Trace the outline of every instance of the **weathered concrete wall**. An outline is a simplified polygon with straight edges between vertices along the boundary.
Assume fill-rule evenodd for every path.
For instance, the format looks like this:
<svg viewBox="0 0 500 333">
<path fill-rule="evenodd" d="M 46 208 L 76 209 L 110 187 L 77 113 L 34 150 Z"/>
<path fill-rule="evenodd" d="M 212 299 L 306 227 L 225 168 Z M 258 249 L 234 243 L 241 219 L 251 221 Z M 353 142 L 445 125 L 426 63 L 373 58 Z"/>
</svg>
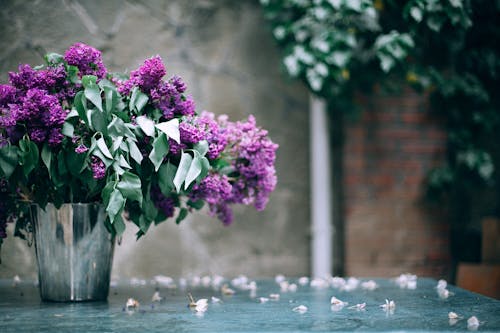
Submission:
<svg viewBox="0 0 500 333">
<path fill-rule="evenodd" d="M 217 114 L 228 114 L 232 120 L 242 119 L 251 114 L 255 115 L 259 124 L 269 130 L 272 139 L 280 145 L 277 157 L 278 187 L 272 195 L 266 211 L 259 213 L 248 207 L 236 207 L 235 212 L 235 224 L 225 228 L 217 221 L 202 214 L 193 215 L 178 227 L 172 220 L 153 228 L 145 238 L 135 243 L 134 236 L 135 228 L 131 225 L 115 254 L 113 275 L 124 277 L 150 277 L 156 274 L 176 276 L 191 274 L 217 273 L 229 276 L 242 273 L 257 277 L 276 274 L 299 275 L 308 273 L 309 238 L 308 120 L 306 90 L 297 83 L 288 81 L 280 70 L 280 58 L 257 1 L 243 0 L 154 1 L 84 0 L 9 1 L 1 0 L 0 5 L 0 82 L 5 83 L 8 78 L 6 72 L 16 70 L 20 63 L 40 64 L 42 55 L 49 51 L 61 53 L 73 43 L 80 41 L 101 49 L 109 70 L 120 71 L 135 69 L 146 58 L 159 54 L 166 63 L 168 75 L 179 74 L 187 81 L 189 93 L 194 96 L 198 110 L 209 110 Z M 11 277 L 17 273 L 22 277 L 33 277 L 37 274 L 33 248 L 29 248 L 21 241 L 9 236 L 2 249 L 3 263 L 0 267 L 0 277 Z"/>
</svg>

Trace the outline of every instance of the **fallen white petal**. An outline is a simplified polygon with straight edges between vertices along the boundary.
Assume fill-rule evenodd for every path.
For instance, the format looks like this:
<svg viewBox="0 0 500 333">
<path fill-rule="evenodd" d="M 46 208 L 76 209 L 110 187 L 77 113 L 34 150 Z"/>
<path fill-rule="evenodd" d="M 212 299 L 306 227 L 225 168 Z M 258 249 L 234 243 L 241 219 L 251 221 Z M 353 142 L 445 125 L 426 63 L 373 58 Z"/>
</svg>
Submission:
<svg viewBox="0 0 500 333">
<path fill-rule="evenodd" d="M 271 294 L 270 293 L 269 298 L 270 298 L 274 300 L 279 300 L 280 298 L 280 294 L 273 294 L 275 293 Z"/>
<path fill-rule="evenodd" d="M 373 280 L 369 280 L 361 283 L 361 288 L 365 290 L 369 290 L 372 291 L 378 288 L 378 284 Z"/>
<path fill-rule="evenodd" d="M 160 302 L 162 300 L 162 296 L 161 298 L 159 291 L 157 291 L 153 294 L 152 298 L 152 302 Z"/>
<path fill-rule="evenodd" d="M 360 303 L 353 306 L 349 307 L 349 309 L 354 309 L 360 311 L 360 310 L 364 310 L 366 307 L 366 303 L 364 302 L 365 303 Z"/>
<path fill-rule="evenodd" d="M 260 297 L 259 300 L 260 303 L 265 303 L 269 301 L 269 298 L 264 297 Z"/>
<path fill-rule="evenodd" d="M 345 302 L 344 302 L 334 296 L 332 296 L 330 302 L 333 305 L 345 306 L 349 303 Z"/>
<path fill-rule="evenodd" d="M 477 317 L 473 316 L 467 320 L 467 324 L 468 328 L 473 327 L 477 328 L 480 324 L 480 323 Z"/>
<path fill-rule="evenodd" d="M 302 286 L 304 286 L 308 284 L 309 282 L 309 278 L 307 277 L 300 277 L 298 280 L 298 284 Z"/>
<path fill-rule="evenodd" d="M 440 279 L 438 282 L 437 286 L 435 287 L 438 289 L 445 289 L 447 286 L 447 281 L 443 279 Z"/>
<path fill-rule="evenodd" d="M 221 293 L 224 295 L 231 295 L 235 294 L 235 291 L 232 289 L 226 284 L 224 284 L 221 288 Z"/>
<path fill-rule="evenodd" d="M 137 309 L 139 306 L 140 305 L 138 301 L 132 298 L 129 298 L 126 303 L 126 309 Z"/>
<path fill-rule="evenodd" d="M 294 312 L 297 312 L 302 314 L 303 313 L 307 312 L 308 310 L 308 308 L 307 307 L 303 305 L 300 305 L 294 308 L 293 309 Z"/>
<path fill-rule="evenodd" d="M 174 284 L 174 279 L 170 277 L 161 275 L 157 275 L 153 278 L 156 283 L 157 284 L 163 287 L 169 287 Z"/>
<path fill-rule="evenodd" d="M 211 298 L 211 302 L 214 303 L 220 303 L 222 302 L 221 299 L 220 299 L 216 297 L 212 296 Z"/>
<path fill-rule="evenodd" d="M 286 280 L 284 279 L 286 279 L 284 275 L 280 274 L 279 274 L 275 276 L 275 282 L 279 284 L 284 281 Z"/>
</svg>

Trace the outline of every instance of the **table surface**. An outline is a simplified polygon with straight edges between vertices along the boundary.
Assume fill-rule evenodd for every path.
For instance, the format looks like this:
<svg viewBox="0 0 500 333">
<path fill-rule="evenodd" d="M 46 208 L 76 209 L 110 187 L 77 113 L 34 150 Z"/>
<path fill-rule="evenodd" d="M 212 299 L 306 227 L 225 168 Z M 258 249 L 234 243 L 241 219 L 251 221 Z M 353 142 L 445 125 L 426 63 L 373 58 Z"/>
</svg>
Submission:
<svg viewBox="0 0 500 333">
<path fill-rule="evenodd" d="M 40 301 L 37 288 L 34 283 L 22 282 L 14 287 L 12 280 L 0 280 L 0 332 L 220 332 L 327 332 L 334 331 L 401 332 L 434 331 L 439 332 L 476 330 L 481 331 L 500 331 L 500 301 L 473 293 L 448 285 L 450 296 L 446 298 L 439 297 L 436 289 L 437 281 L 429 278 L 418 278 L 416 289 L 401 288 L 391 279 L 374 279 L 379 287 L 374 290 L 366 290 L 359 287 L 350 291 L 342 290 L 332 287 L 320 288 L 308 285 L 304 286 L 299 285 L 295 292 L 282 292 L 274 279 L 256 280 L 256 293 L 230 286 L 235 290 L 235 295 L 225 296 L 217 289 L 211 287 L 191 286 L 167 288 L 148 282 L 143 285 L 139 283 L 121 282 L 112 287 L 107 302 L 53 303 Z M 203 313 L 196 313 L 188 308 L 188 292 L 196 299 L 208 298 L 208 310 Z M 341 308 L 331 307 L 330 301 L 332 296 L 350 304 Z M 140 302 L 139 309 L 127 310 L 125 304 L 130 297 Z M 380 306 L 386 299 L 395 301 L 395 311 L 386 311 Z M 261 303 L 260 299 L 274 293 L 280 294 L 280 299 Z M 475 315 L 480 323 L 479 327 L 469 327 L 466 320 Z M 151 298 L 156 289 L 163 298 L 162 302 L 153 303 Z M 448 315 L 451 310 L 461 317 L 453 323 L 449 320 Z M 367 303 L 364 311 L 350 308 L 359 303 Z M 304 313 L 293 311 L 301 304 L 308 308 Z M 212 296 L 220 298 L 222 303 L 211 303 Z M 297 283 L 297 279 L 287 279 L 291 283 Z"/>
</svg>

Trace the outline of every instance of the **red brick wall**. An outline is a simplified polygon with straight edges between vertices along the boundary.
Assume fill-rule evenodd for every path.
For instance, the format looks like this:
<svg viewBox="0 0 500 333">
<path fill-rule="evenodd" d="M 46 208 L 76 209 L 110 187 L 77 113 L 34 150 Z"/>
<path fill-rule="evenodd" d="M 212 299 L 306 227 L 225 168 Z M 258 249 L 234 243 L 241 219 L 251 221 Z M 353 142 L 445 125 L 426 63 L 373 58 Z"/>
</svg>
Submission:
<svg viewBox="0 0 500 333">
<path fill-rule="evenodd" d="M 408 272 L 423 276 L 440 277 L 447 277 L 450 269 L 450 258 L 448 234 L 449 226 L 444 212 L 430 206 L 422 201 L 423 191 L 423 182 L 429 169 L 443 160 L 446 146 L 446 135 L 439 121 L 430 117 L 427 108 L 427 98 L 408 89 L 404 93 L 396 95 L 386 95 L 379 93 L 369 97 L 359 97 L 363 110 L 361 119 L 347 124 L 344 160 L 344 176 L 346 215 L 346 274 L 356 276 L 378 276 L 391 277 Z"/>
</svg>

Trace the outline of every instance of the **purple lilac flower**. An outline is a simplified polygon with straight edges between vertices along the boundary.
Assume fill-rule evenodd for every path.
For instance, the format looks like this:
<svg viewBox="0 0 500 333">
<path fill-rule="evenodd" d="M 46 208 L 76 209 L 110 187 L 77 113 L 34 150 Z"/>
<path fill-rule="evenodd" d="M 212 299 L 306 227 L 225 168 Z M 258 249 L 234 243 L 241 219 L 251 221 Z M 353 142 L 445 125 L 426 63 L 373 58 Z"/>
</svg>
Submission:
<svg viewBox="0 0 500 333">
<path fill-rule="evenodd" d="M 126 95 L 130 93 L 130 92 L 134 86 L 138 86 L 143 93 L 149 93 L 152 89 L 157 88 L 162 81 L 163 76 L 167 73 L 164 65 L 160 56 L 158 55 L 146 60 L 139 68 L 131 72 L 130 79 L 122 83 L 118 88 L 119 92 Z"/>
<path fill-rule="evenodd" d="M 107 71 L 103 63 L 101 53 L 100 51 L 92 47 L 82 43 L 77 43 L 73 45 L 65 52 L 64 59 L 68 64 L 78 67 L 80 77 L 84 75 L 95 75 L 99 80 L 105 77 Z"/>
<path fill-rule="evenodd" d="M 67 112 L 63 110 L 57 98 L 43 90 L 37 88 L 33 88 L 26 91 L 25 95 L 19 98 L 17 103 L 9 104 L 9 110 L 2 110 L 2 116 L 0 122 L 6 129 L 7 137 L 14 143 L 18 142 L 24 134 L 28 134 L 33 141 L 37 143 L 41 143 L 47 140 L 51 146 L 56 146 L 60 144 L 63 137 L 61 131 Z"/>
<path fill-rule="evenodd" d="M 181 142 L 187 144 L 191 143 L 196 143 L 204 139 L 204 133 L 195 125 L 188 121 L 184 121 L 179 124 L 179 129 Z"/>
<path fill-rule="evenodd" d="M 177 92 L 181 94 L 185 92 L 187 88 L 187 87 L 185 83 L 182 79 L 182 78 L 176 75 L 174 75 L 169 81 L 175 88 L 177 91 Z"/>
<path fill-rule="evenodd" d="M 157 208 L 164 214 L 166 218 L 170 218 L 174 215 L 175 207 L 175 201 L 173 198 L 169 197 L 165 197 L 161 192 L 158 186 L 153 186 L 151 190 L 151 198 Z"/>
<path fill-rule="evenodd" d="M 93 178 L 99 180 L 104 178 L 106 174 L 106 167 L 103 161 L 97 157 L 92 155 L 91 160 L 91 167 L 93 175 Z"/>
<path fill-rule="evenodd" d="M 227 144 L 227 138 L 225 134 L 225 129 L 221 128 L 218 124 L 213 113 L 203 111 L 196 119 L 197 125 L 204 131 L 204 135 L 203 139 L 207 141 L 209 145 L 209 149 L 206 156 L 210 159 L 216 159 L 224 149 Z"/>
<path fill-rule="evenodd" d="M 205 201 L 211 205 L 214 205 L 220 202 L 223 202 L 231 198 L 232 187 L 227 176 L 225 175 L 217 174 L 213 173 L 215 174 L 210 174 L 202 180 L 199 184 L 195 184 L 193 187 L 193 191 L 190 195 L 190 199 L 194 201 L 200 200 L 200 199 Z"/>
<path fill-rule="evenodd" d="M 220 118 L 221 126 L 226 129 L 225 135 L 227 136 L 228 144 L 225 153 L 232 157 L 232 166 L 234 169 L 237 180 L 232 183 L 232 193 L 230 201 L 234 203 L 253 204 L 257 210 L 263 210 L 267 204 L 269 196 L 276 186 L 277 180 L 274 165 L 278 145 L 272 142 L 267 136 L 267 131 L 261 129 L 256 126 L 255 118 L 251 115 L 246 122 L 239 122 L 233 123 L 226 120 L 226 118 Z"/>
<path fill-rule="evenodd" d="M 90 149 L 83 144 L 81 144 L 75 148 L 75 152 L 78 154 L 82 154 L 88 151 Z"/>
</svg>

